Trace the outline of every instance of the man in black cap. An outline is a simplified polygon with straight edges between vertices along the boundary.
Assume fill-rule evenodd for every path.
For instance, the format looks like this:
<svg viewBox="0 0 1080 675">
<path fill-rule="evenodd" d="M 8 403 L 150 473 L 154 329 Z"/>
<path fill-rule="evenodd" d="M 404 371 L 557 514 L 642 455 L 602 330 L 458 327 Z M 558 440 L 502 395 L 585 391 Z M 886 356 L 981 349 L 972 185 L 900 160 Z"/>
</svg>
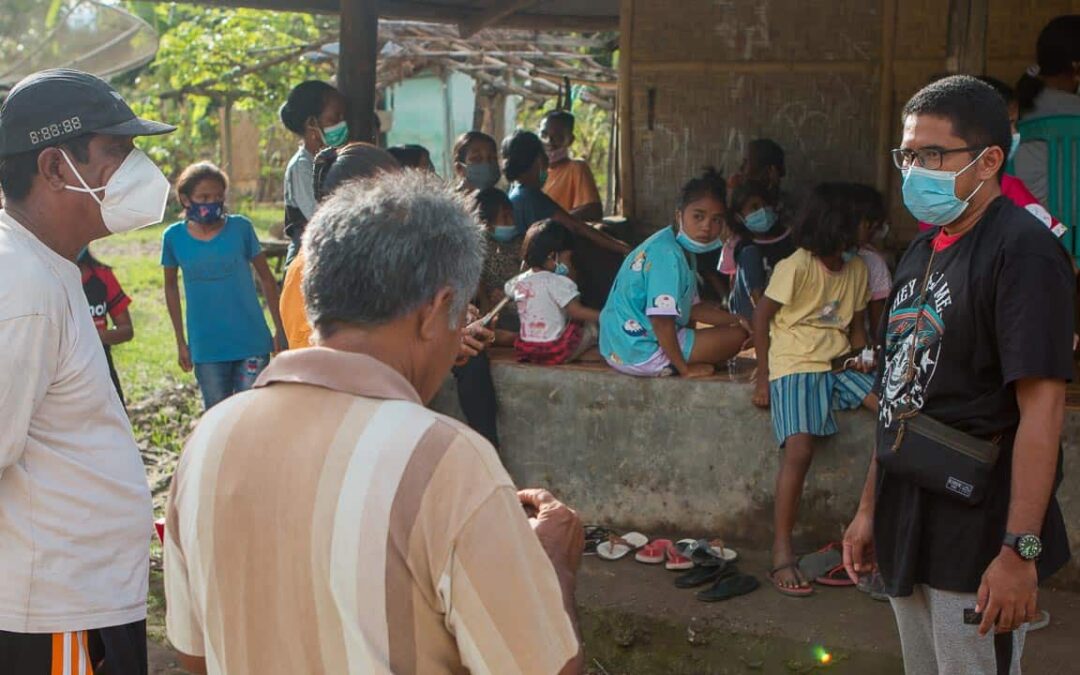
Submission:
<svg viewBox="0 0 1080 675">
<path fill-rule="evenodd" d="M 170 133 L 175 127 L 138 118 L 117 92 L 101 79 L 75 70 L 50 70 L 31 75 L 13 88 L 0 110 L 0 186 L 4 200 L 0 218 L 0 411 L 0 619 L 0 671 L 28 675 L 91 672 L 105 662 L 108 673 L 147 673 L 145 623 L 152 507 L 142 462 L 125 413 L 111 381 L 96 329 L 86 308 L 76 256 L 92 240 L 161 221 L 170 185 L 150 159 L 133 145 L 133 136 Z"/>
</svg>

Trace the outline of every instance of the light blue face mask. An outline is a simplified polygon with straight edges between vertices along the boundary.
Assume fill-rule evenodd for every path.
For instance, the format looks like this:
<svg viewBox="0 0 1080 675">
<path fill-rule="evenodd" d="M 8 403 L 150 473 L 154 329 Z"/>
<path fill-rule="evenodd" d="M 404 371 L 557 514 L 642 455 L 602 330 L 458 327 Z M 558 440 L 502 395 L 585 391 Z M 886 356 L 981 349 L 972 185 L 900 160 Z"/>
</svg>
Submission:
<svg viewBox="0 0 1080 675">
<path fill-rule="evenodd" d="M 1008 154 L 1007 161 L 1011 161 L 1013 159 L 1021 141 L 1021 135 L 1017 133 L 1012 134 L 1012 139 L 1010 149 Z"/>
<path fill-rule="evenodd" d="M 516 237 L 517 229 L 513 224 L 508 226 L 495 226 L 490 232 L 491 238 L 497 242 L 504 243 L 511 241 Z"/>
<path fill-rule="evenodd" d="M 854 259 L 858 255 L 857 250 L 853 249 L 849 249 L 842 252 L 841 257 L 844 263 L 847 263 Z"/>
<path fill-rule="evenodd" d="M 569 270 L 568 266 L 558 260 L 557 256 L 555 262 L 555 267 L 553 271 L 556 275 L 563 276 L 569 276 Z"/>
<path fill-rule="evenodd" d="M 676 237 L 677 241 L 686 251 L 697 254 L 712 252 L 722 247 L 723 243 L 722 238 L 717 238 L 707 243 L 701 243 L 694 240 L 680 230 Z"/>
<path fill-rule="evenodd" d="M 752 233 L 763 234 L 771 230 L 775 225 L 777 221 L 777 213 L 771 208 L 767 207 L 763 207 L 752 212 L 743 218 L 744 224 Z"/>
<path fill-rule="evenodd" d="M 963 200 L 955 195 L 955 182 L 957 177 L 976 163 L 986 153 L 985 148 L 980 154 L 961 170 L 953 172 L 949 171 L 933 170 L 912 166 L 903 170 L 904 179 L 902 191 L 905 205 L 914 217 L 920 221 L 937 226 L 945 226 L 955 221 L 966 209 L 971 199 L 981 188 L 985 181 L 981 182 L 977 188 Z"/>
</svg>

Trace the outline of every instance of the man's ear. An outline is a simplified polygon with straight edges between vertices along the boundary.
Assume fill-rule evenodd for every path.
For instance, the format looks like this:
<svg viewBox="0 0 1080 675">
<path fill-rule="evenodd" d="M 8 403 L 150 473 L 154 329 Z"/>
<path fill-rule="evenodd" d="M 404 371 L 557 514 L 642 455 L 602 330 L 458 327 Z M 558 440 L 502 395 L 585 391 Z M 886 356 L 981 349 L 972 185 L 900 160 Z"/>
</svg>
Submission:
<svg viewBox="0 0 1080 675">
<path fill-rule="evenodd" d="M 442 336 L 451 324 L 450 310 L 453 303 L 453 292 L 451 288 L 445 287 L 437 292 L 430 302 L 422 306 L 419 313 L 419 328 L 421 340 L 432 341 Z"/>
<path fill-rule="evenodd" d="M 996 176 L 1002 167 L 1005 161 L 1005 152 L 997 145 L 988 147 L 977 165 L 978 177 L 981 180 L 988 180 Z"/>
<path fill-rule="evenodd" d="M 50 189 L 57 191 L 62 191 L 68 183 L 68 175 L 72 173 L 66 162 L 60 149 L 54 146 L 46 148 L 39 153 L 37 165 L 38 172 Z M 77 179 L 74 184 L 78 186 Z"/>
</svg>

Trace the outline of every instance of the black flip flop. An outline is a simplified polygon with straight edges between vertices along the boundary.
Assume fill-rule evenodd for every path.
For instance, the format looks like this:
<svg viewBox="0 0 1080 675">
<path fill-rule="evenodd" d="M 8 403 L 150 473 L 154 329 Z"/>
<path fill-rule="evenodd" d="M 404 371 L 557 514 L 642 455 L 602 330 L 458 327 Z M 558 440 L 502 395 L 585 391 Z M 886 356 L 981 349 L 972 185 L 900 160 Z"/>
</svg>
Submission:
<svg viewBox="0 0 1080 675">
<path fill-rule="evenodd" d="M 719 602 L 750 593 L 759 588 L 760 584 L 756 578 L 750 575 L 742 574 L 731 574 L 716 581 L 712 587 L 696 594 L 697 598 L 704 602 Z"/>
<path fill-rule="evenodd" d="M 733 567 L 724 564 L 703 567 L 699 566 L 676 578 L 674 583 L 676 587 L 685 589 L 697 587 L 737 573 Z"/>
</svg>

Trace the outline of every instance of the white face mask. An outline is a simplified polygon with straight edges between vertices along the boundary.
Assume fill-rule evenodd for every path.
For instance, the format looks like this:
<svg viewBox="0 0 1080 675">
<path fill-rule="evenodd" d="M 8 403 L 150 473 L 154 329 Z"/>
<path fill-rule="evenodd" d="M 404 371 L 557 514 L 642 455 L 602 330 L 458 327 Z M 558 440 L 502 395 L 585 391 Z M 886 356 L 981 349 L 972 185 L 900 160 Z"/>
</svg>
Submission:
<svg viewBox="0 0 1080 675">
<path fill-rule="evenodd" d="M 61 153 L 83 187 L 65 186 L 68 190 L 87 193 L 99 204 L 104 224 L 114 234 L 126 232 L 158 223 L 163 219 L 170 189 L 169 181 L 149 157 L 142 151 L 136 148 L 131 151 L 103 187 L 90 188 L 62 148 Z M 104 199 L 98 196 L 98 192 L 105 192 Z"/>
</svg>

